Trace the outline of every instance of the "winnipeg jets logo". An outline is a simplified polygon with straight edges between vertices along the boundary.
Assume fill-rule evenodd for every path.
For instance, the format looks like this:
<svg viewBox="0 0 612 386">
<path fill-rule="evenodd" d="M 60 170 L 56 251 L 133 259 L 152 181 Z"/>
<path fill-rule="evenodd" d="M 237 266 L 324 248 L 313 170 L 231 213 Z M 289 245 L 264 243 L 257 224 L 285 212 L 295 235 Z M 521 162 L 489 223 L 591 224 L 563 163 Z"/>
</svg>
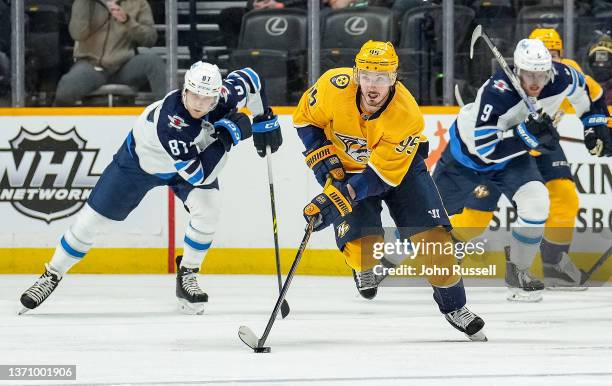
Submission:
<svg viewBox="0 0 612 386">
<path fill-rule="evenodd" d="M 503 80 L 495 80 L 494 83 L 493 87 L 497 89 L 501 92 L 503 92 L 507 90 L 509 91 L 511 90 L 507 83 Z"/>
<path fill-rule="evenodd" d="M 367 163 L 370 155 L 370 151 L 367 147 L 367 141 L 363 138 L 356 137 L 344 135 L 335 132 L 336 137 L 344 144 L 344 152 L 357 162 L 362 163 Z"/>
<path fill-rule="evenodd" d="M 167 115 L 169 120 L 168 126 L 180 131 L 185 127 L 186 127 L 190 126 L 185 122 L 183 118 L 178 115 L 171 116 Z"/>
</svg>

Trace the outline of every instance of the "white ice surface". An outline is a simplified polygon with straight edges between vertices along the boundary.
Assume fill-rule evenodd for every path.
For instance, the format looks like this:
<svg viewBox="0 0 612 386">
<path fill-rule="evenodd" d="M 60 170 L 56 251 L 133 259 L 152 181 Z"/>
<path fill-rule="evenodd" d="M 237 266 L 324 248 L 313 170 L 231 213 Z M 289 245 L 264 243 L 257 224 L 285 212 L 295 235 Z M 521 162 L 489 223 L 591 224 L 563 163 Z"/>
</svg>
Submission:
<svg viewBox="0 0 612 386">
<path fill-rule="evenodd" d="M 504 288 L 468 288 L 468 306 L 485 319 L 489 343 L 470 342 L 441 316 L 432 298 L 430 288 L 382 288 L 374 302 L 358 298 L 351 277 L 295 277 L 288 294 L 291 313 L 287 319 L 276 321 L 268 341 L 273 351 L 268 354 L 256 354 L 241 342 L 237 335 L 238 326 L 246 324 L 260 337 L 278 294 L 274 276 L 243 276 L 205 275 L 200 279 L 210 296 L 209 308 L 203 316 L 180 315 L 176 310 L 172 275 L 67 275 L 53 295 L 41 307 L 17 317 L 19 294 L 35 280 L 34 275 L 1 275 L 0 280 L 0 364 L 77 364 L 77 383 L 118 384 L 249 384 L 298 385 L 303 383 L 342 385 L 536 385 L 612 384 L 612 288 L 592 288 L 585 292 L 545 292 L 544 302 L 537 304 L 507 303 Z"/>
</svg>

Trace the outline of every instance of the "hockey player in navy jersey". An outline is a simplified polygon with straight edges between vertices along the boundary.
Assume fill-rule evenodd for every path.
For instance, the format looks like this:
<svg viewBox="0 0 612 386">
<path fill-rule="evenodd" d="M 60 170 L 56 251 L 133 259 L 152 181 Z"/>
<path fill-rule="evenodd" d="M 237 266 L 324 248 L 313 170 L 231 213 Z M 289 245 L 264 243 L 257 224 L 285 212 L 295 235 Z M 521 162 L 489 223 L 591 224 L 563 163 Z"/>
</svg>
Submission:
<svg viewBox="0 0 612 386">
<path fill-rule="evenodd" d="M 506 272 L 506 283 L 511 291 L 507 300 L 524 301 L 541 301 L 544 284 L 528 272 L 542 239 L 544 226 L 549 213 L 549 196 L 534 158 L 528 153 L 534 149 L 542 153 L 552 152 L 558 145 L 559 137 L 551 117 L 557 112 L 562 102 L 567 98 L 583 123 L 587 148 L 593 154 L 600 156 L 612 155 L 612 142 L 607 124 L 608 110 L 599 98 L 595 103 L 591 100 L 587 83 L 582 74 L 567 65 L 551 61 L 550 53 L 541 41 L 536 39 L 523 39 L 518 43 L 514 53 L 514 72 L 518 77 L 525 92 L 541 112 L 539 119 L 534 118 L 505 73 L 501 70 L 494 74 L 479 90 L 474 102 L 464 106 L 450 129 L 450 142 L 434 170 L 434 178 L 449 214 L 455 215 L 461 213 L 477 192 L 481 197 L 489 192 L 483 186 L 493 186 L 500 191 L 513 203 L 517 210 L 517 223 L 513 226 Z M 453 236 L 463 241 L 478 235 L 470 233 L 469 224 L 459 224 L 454 215 L 451 220 L 454 227 Z"/>
<path fill-rule="evenodd" d="M 201 314 L 209 297 L 198 285 L 197 274 L 213 239 L 219 214 L 220 193 L 217 178 L 232 147 L 253 135 L 256 148 L 260 156 L 264 156 L 268 145 L 274 153 L 283 142 L 277 118 L 268 106 L 258 74 L 249 67 L 231 72 L 224 81 L 216 65 L 197 61 L 187 72 L 182 90 L 175 90 L 166 95 L 164 99 L 149 105 L 137 119 L 132 130 L 101 176 L 75 222 L 63 235 L 44 273 L 21 297 L 22 313 L 39 306 L 55 289 L 65 273 L 83 258 L 93 244 L 98 233 L 114 221 L 123 221 L 138 205 L 147 192 L 156 186 L 169 186 L 182 201 L 189 212 L 188 226 L 185 231 L 183 256 L 177 258 L 176 295 L 181 311 L 191 314 Z M 246 106 L 255 116 L 252 124 L 248 116 L 235 110 Z"/>
</svg>

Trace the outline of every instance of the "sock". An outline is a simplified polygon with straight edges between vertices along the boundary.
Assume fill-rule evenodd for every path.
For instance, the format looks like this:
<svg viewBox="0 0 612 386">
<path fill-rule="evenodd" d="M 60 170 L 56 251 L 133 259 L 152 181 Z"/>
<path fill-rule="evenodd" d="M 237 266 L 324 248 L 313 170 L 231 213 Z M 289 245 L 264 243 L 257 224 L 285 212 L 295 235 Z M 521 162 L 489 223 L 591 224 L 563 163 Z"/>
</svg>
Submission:
<svg viewBox="0 0 612 386">
<path fill-rule="evenodd" d="M 81 261 L 81 260 L 90 249 L 92 244 L 83 242 L 76 237 L 69 228 L 64 234 L 55 250 L 54 254 L 49 264 L 55 270 L 63 276 L 72 266 Z"/>
<path fill-rule="evenodd" d="M 187 228 L 184 238 L 184 244 L 183 257 L 180 266 L 192 269 L 200 268 L 212 243 L 213 233 L 204 233 L 197 230 L 190 223 Z"/>
<path fill-rule="evenodd" d="M 563 252 L 568 253 L 570 246 L 569 244 L 558 244 L 550 241 L 543 237 L 540 247 L 542 262 L 546 264 L 550 264 L 553 265 L 559 263 L 561 260 Z"/>
<path fill-rule="evenodd" d="M 462 278 L 454 285 L 448 288 L 432 286 L 434 292 L 433 296 L 439 308 L 441 313 L 445 314 L 462 308 L 466 303 L 466 296 Z"/>
<path fill-rule="evenodd" d="M 512 235 L 510 245 L 511 246 L 510 259 L 519 269 L 524 270 L 530 268 L 541 241 L 544 229 L 544 225 L 545 221 L 531 221 L 518 217 L 516 224 L 512 229 Z"/>
</svg>

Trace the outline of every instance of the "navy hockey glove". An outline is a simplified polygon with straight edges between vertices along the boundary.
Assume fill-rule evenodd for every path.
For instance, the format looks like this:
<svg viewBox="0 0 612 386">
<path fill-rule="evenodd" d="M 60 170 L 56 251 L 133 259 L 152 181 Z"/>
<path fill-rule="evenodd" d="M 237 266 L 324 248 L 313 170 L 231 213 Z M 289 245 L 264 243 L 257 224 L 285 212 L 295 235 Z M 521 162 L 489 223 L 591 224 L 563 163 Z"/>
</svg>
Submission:
<svg viewBox="0 0 612 386">
<path fill-rule="evenodd" d="M 283 140 L 280 125 L 278 121 L 278 117 L 274 115 L 271 108 L 268 108 L 263 114 L 254 118 L 252 128 L 254 145 L 260 157 L 266 157 L 266 147 L 270 146 L 272 153 L 276 152 L 281 145 Z"/>
<path fill-rule="evenodd" d="M 612 135 L 610 131 L 611 129 L 608 124 L 609 118 L 602 114 L 594 114 L 581 119 L 584 126 L 584 143 L 590 154 L 600 157 L 605 156 L 612 156 Z"/>
<path fill-rule="evenodd" d="M 323 229 L 334 222 L 340 216 L 344 217 L 352 212 L 353 201 L 351 199 L 346 187 L 346 183 L 335 182 L 324 188 L 323 192 L 311 200 L 311 202 L 304 207 L 303 214 L 305 219 L 308 223 L 314 218 L 314 231 L 318 231 Z"/>
<path fill-rule="evenodd" d="M 610 128 L 606 125 L 599 125 L 597 126 L 585 128 L 584 135 L 584 143 L 590 154 L 600 157 L 605 156 L 612 156 L 612 137 Z"/>
<path fill-rule="evenodd" d="M 304 152 L 306 164 L 312 169 L 318 182 L 321 186 L 325 185 L 328 176 L 332 177 L 334 181 L 343 181 L 345 177 L 345 170 L 340 160 L 335 151 L 331 141 L 327 140 L 322 143 L 319 142 L 315 148 Z"/>
<path fill-rule="evenodd" d="M 232 145 L 237 145 L 239 141 L 249 138 L 252 134 L 251 129 L 251 123 L 249 117 L 243 113 L 233 112 L 228 114 L 223 118 L 217 121 L 213 124 L 215 131 L 213 137 L 219 140 L 223 145 L 226 152 L 227 152 L 231 149 Z"/>
<path fill-rule="evenodd" d="M 526 121 L 518 125 L 514 128 L 514 134 L 523 140 L 526 150 L 545 150 L 554 148 L 555 144 L 559 139 L 559 135 L 550 116 L 543 112 L 537 120 L 530 115 Z"/>
</svg>

